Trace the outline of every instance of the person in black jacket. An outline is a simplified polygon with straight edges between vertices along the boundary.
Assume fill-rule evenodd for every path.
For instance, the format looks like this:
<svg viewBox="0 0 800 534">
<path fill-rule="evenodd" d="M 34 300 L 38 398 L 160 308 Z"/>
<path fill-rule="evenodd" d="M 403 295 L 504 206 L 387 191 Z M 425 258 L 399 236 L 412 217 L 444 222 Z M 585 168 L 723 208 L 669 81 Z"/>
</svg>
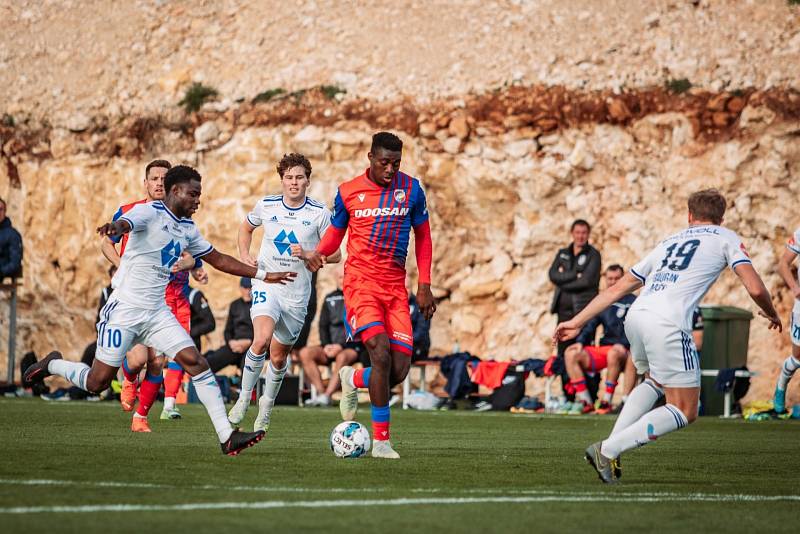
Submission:
<svg viewBox="0 0 800 534">
<path fill-rule="evenodd" d="M 344 318 L 345 314 L 343 293 L 341 288 L 343 280 L 343 268 L 340 263 L 337 267 L 337 289 L 325 296 L 320 313 L 318 326 L 321 346 L 305 346 L 300 351 L 300 359 L 307 382 L 313 386 L 320 394 L 306 402 L 306 406 L 329 406 L 331 402 L 331 395 L 341 387 L 337 370 L 345 365 L 350 365 L 356 361 L 360 361 L 365 367 L 370 365 L 369 358 L 363 345 L 359 342 L 347 341 L 344 325 Z M 324 387 L 318 365 L 331 365 L 331 377 L 327 387 Z"/>
<path fill-rule="evenodd" d="M 597 408 L 597 413 L 604 414 L 609 413 L 611 409 L 610 403 L 617 385 L 618 379 L 624 368 L 626 384 L 634 379 L 635 373 L 627 375 L 630 344 L 624 332 L 624 322 L 628 310 L 635 299 L 635 295 L 626 295 L 607 308 L 584 326 L 574 341 L 565 351 L 565 363 L 571 386 L 575 392 L 576 402 L 573 407 L 574 413 L 588 413 L 594 411 L 591 392 L 587 388 L 586 373 L 596 377 L 601 370 L 607 368 L 604 395 Z M 624 276 L 624 269 L 619 264 L 612 264 L 605 272 L 606 287 L 612 287 Z M 595 344 L 596 331 L 601 325 L 603 329 L 603 335 L 598 344 Z"/>
<path fill-rule="evenodd" d="M 419 307 L 415 296 L 413 292 L 413 282 L 410 276 L 406 276 L 406 287 L 408 291 L 408 300 L 412 326 L 413 338 L 413 345 L 412 362 L 428 359 L 431 342 L 430 337 L 430 325 L 431 321 L 425 318 Z"/>
<path fill-rule="evenodd" d="M 569 320 L 576 315 L 598 294 L 601 268 L 601 257 L 600 252 L 588 243 L 591 227 L 589 223 L 582 219 L 576 219 L 571 226 L 571 234 L 573 241 L 569 246 L 559 250 L 549 270 L 549 278 L 556 287 L 554 294 L 550 312 L 557 314 L 558 323 Z M 564 351 L 571 341 L 558 343 L 558 365 L 561 369 L 562 383 L 565 387 L 568 380 L 563 364 Z"/>
<path fill-rule="evenodd" d="M 253 326 L 250 314 L 251 292 L 251 279 L 242 277 L 240 281 L 240 298 L 233 301 L 230 305 L 224 332 L 225 345 L 216 350 L 209 351 L 204 355 L 208 361 L 210 369 L 215 373 L 229 365 L 237 365 L 241 367 L 244 357 L 252 342 L 253 336 Z"/>
<path fill-rule="evenodd" d="M 15 278 L 21 275 L 22 268 L 23 248 L 21 236 L 17 230 L 12 226 L 11 221 L 6 215 L 6 202 L 0 197 L 0 279 L 7 277 Z"/>
<path fill-rule="evenodd" d="M 190 289 L 188 298 L 190 305 L 191 316 L 190 319 L 190 335 L 199 351 L 201 351 L 202 337 L 214 331 L 216 326 L 216 322 L 207 300 L 199 289 L 194 287 Z"/>
</svg>

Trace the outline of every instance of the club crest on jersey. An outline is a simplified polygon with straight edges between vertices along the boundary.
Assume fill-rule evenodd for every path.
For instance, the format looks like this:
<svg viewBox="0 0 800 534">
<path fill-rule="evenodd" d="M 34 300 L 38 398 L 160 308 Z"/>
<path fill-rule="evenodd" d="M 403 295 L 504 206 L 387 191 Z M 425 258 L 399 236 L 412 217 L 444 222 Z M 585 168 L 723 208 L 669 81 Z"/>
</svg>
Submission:
<svg viewBox="0 0 800 534">
<path fill-rule="evenodd" d="M 290 247 L 294 244 L 300 244 L 294 232 L 292 230 L 287 234 L 285 230 L 281 230 L 281 232 L 277 235 L 273 241 L 280 255 L 286 254 L 291 256 L 291 252 Z"/>
<path fill-rule="evenodd" d="M 176 242 L 172 239 L 161 251 L 161 256 L 162 266 L 170 267 L 180 258 L 181 252 L 181 247 L 180 242 Z"/>
<path fill-rule="evenodd" d="M 406 192 L 402 189 L 396 189 L 393 194 L 394 198 L 396 202 L 401 204 L 405 202 L 406 198 Z"/>
<path fill-rule="evenodd" d="M 364 193 L 360 193 L 359 195 L 358 193 L 358 198 L 360 202 L 363 202 L 365 198 L 365 194 Z"/>
</svg>

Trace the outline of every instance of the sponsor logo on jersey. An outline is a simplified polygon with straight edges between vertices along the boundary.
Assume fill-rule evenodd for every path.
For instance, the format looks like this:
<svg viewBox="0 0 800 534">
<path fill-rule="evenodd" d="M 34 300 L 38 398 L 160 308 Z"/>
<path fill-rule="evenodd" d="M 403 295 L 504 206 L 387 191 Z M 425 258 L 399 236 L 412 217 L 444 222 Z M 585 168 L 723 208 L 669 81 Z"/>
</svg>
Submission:
<svg viewBox="0 0 800 534">
<path fill-rule="evenodd" d="M 360 193 L 359 195 L 358 193 L 358 198 L 360 202 L 363 202 L 365 198 L 365 194 L 364 193 Z"/>
<path fill-rule="evenodd" d="M 277 235 L 273 241 L 280 255 L 286 254 L 291 256 L 291 251 L 290 249 L 292 244 L 300 244 L 294 232 L 292 230 L 287 234 L 285 230 L 281 230 L 281 232 Z"/>
<path fill-rule="evenodd" d="M 181 252 L 181 247 L 180 243 L 170 239 L 170 242 L 162 248 L 161 252 L 161 256 L 162 266 L 171 267 L 180 258 Z"/>
<path fill-rule="evenodd" d="M 277 216 L 273 215 L 271 219 L 269 220 L 272 222 L 277 222 L 278 220 Z"/>
<path fill-rule="evenodd" d="M 404 203 L 406 199 L 406 194 L 404 190 L 400 189 L 396 189 L 393 194 L 394 198 L 397 203 Z"/>
<path fill-rule="evenodd" d="M 353 216 L 356 218 L 370 217 L 385 216 L 406 216 L 409 212 L 409 208 L 405 207 L 401 208 L 395 207 L 396 208 L 383 207 L 385 208 L 360 209 L 354 210 Z"/>
</svg>

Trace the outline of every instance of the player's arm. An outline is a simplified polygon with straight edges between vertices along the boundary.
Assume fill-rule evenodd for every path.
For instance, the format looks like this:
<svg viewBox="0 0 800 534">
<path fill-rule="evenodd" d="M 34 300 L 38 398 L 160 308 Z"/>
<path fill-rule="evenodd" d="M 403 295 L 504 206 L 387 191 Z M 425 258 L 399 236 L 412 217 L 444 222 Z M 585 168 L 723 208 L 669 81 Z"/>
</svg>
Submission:
<svg viewBox="0 0 800 534">
<path fill-rule="evenodd" d="M 244 263 L 253 266 L 257 266 L 257 260 L 250 255 L 250 249 L 252 241 L 253 233 L 257 227 L 252 224 L 248 219 L 245 219 L 239 227 L 237 240 L 239 256 Z"/>
<path fill-rule="evenodd" d="M 629 271 L 617 283 L 601 292 L 579 313 L 575 317 L 568 321 L 560 323 L 556 328 L 553 338 L 554 342 L 565 341 L 576 336 L 580 330 L 586 323 L 622 297 L 636 290 L 642 286 L 642 281 Z"/>
<path fill-rule="evenodd" d="M 106 238 L 111 238 L 123 235 L 132 231 L 133 227 L 130 221 L 126 218 L 119 218 L 121 219 L 102 225 L 96 229 L 97 233 Z"/>
<path fill-rule="evenodd" d="M 202 256 L 205 262 L 206 262 L 218 270 L 236 276 L 254 278 L 270 283 L 275 283 L 283 285 L 287 283 L 292 282 L 297 275 L 295 272 L 268 272 L 261 268 L 246 264 L 229 255 L 220 252 L 212 248 L 211 250 Z"/>
<path fill-rule="evenodd" d="M 432 240 L 429 221 L 427 219 L 423 222 L 413 227 L 415 236 L 415 251 L 418 270 L 419 274 L 417 294 L 417 303 L 424 318 L 429 322 L 436 310 L 436 304 L 431 289 L 432 253 Z"/>
<path fill-rule="evenodd" d="M 776 329 L 782 332 L 782 323 L 773 305 L 770 294 L 763 282 L 761 278 L 753 267 L 751 263 L 739 263 L 734 267 L 734 271 L 737 275 L 753 301 L 758 305 L 761 310 L 760 314 L 770 321 L 769 329 Z"/>
<path fill-rule="evenodd" d="M 116 248 L 116 243 L 107 237 L 103 236 L 101 239 L 101 251 L 104 257 L 111 263 L 119 269 L 121 258 Z"/>
<path fill-rule="evenodd" d="M 778 263 L 778 271 L 781 277 L 789 288 L 796 299 L 800 299 L 800 286 L 792 273 L 792 264 L 798 255 L 792 249 L 786 248 Z"/>
</svg>

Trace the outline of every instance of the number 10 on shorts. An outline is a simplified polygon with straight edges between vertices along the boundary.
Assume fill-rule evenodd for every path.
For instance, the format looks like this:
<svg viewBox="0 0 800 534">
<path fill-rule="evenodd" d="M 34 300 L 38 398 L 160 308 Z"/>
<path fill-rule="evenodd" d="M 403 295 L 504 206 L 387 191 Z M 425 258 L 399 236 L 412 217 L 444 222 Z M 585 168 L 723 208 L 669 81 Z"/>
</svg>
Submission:
<svg viewBox="0 0 800 534">
<path fill-rule="evenodd" d="M 122 344 L 122 333 L 120 329 L 106 328 L 107 329 L 102 329 L 98 338 L 98 346 L 105 348 L 120 348 Z"/>
</svg>

